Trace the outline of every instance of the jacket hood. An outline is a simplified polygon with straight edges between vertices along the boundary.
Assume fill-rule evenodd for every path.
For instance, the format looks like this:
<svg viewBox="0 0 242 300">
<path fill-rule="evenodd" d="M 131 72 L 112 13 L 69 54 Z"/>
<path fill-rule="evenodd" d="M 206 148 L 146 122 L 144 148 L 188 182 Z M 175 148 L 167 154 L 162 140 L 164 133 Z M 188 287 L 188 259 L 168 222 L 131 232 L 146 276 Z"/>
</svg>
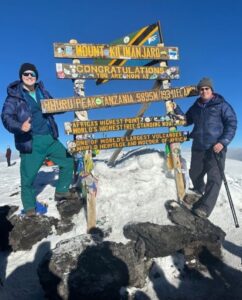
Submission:
<svg viewBox="0 0 242 300">
<path fill-rule="evenodd" d="M 219 104 L 225 101 L 225 99 L 220 94 L 214 93 L 213 92 L 214 98 L 212 100 L 207 103 L 207 106 Z M 200 99 L 202 98 L 198 97 L 200 98 L 197 98 L 194 104 L 195 105 L 199 105 Z"/>
<path fill-rule="evenodd" d="M 21 90 L 21 81 L 17 80 L 18 81 L 15 81 L 9 84 L 7 88 L 7 92 L 8 96 L 20 98 L 22 98 L 21 93 L 22 95 Z"/>
<path fill-rule="evenodd" d="M 9 86 L 7 88 L 7 92 L 8 96 L 20 98 L 23 98 L 22 93 L 22 81 L 18 80 L 16 81 L 15 81 L 9 84 Z M 36 87 L 37 86 L 42 90 L 44 89 L 43 82 L 39 81 L 41 82 L 36 83 Z"/>
</svg>

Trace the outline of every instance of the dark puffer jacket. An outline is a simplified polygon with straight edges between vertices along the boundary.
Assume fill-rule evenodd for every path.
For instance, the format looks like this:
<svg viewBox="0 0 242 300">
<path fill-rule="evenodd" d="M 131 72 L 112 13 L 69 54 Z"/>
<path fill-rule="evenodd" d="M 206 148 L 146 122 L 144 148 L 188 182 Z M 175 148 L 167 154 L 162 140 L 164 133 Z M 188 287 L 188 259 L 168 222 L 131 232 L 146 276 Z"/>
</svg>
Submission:
<svg viewBox="0 0 242 300">
<path fill-rule="evenodd" d="M 32 117 L 30 108 L 27 103 L 23 96 L 22 83 L 19 81 L 15 81 L 8 86 L 7 91 L 8 95 L 4 103 L 1 116 L 4 127 L 10 132 L 14 134 L 15 139 L 15 143 L 16 149 L 23 153 L 32 153 L 32 135 L 31 131 L 27 132 L 23 132 L 21 129 L 22 125 L 27 119 Z M 50 127 L 54 139 L 58 138 L 58 129 L 53 117 L 51 114 L 44 114 Z M 45 99 L 52 98 L 49 93 L 45 90 L 42 82 L 38 82 L 37 85 Z"/>
<path fill-rule="evenodd" d="M 206 150 L 210 148 L 217 143 L 221 143 L 226 147 L 232 140 L 235 134 L 237 126 L 237 120 L 236 115 L 233 109 L 230 105 L 222 96 L 218 94 L 214 94 L 214 98 L 204 105 L 199 103 L 200 97 L 195 102 L 190 108 L 185 115 L 187 121 L 187 125 L 195 124 L 190 136 L 193 140 L 192 149 L 197 150 Z M 175 110 L 175 114 L 183 114 L 178 105 Z"/>
</svg>

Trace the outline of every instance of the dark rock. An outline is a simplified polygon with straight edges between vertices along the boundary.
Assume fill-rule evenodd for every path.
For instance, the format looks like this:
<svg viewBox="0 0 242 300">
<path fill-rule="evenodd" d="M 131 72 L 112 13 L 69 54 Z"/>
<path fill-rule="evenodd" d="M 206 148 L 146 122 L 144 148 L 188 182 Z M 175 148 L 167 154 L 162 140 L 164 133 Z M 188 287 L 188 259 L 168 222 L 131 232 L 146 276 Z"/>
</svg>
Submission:
<svg viewBox="0 0 242 300">
<path fill-rule="evenodd" d="M 74 223 L 72 223 L 69 219 L 65 219 L 63 220 L 59 220 L 57 225 L 56 227 L 56 231 L 57 235 L 62 235 L 64 233 L 69 232 L 73 229 L 74 225 Z"/>
<path fill-rule="evenodd" d="M 221 228 L 217 226 L 212 223 L 206 218 L 201 218 L 195 215 L 188 209 L 183 206 L 179 205 L 176 201 L 172 200 L 166 202 L 166 207 L 168 211 L 168 218 L 175 224 L 185 227 L 195 235 L 198 236 L 198 240 L 204 239 L 204 240 L 208 238 L 211 242 L 216 242 L 218 239 L 221 243 L 224 239 L 226 234 Z"/>
<path fill-rule="evenodd" d="M 193 237 L 192 233 L 187 229 L 183 227 L 179 226 L 167 225 L 163 225 L 163 226 L 147 222 L 145 223 L 129 223 L 123 228 L 123 232 L 125 237 L 134 241 L 141 239 L 145 242 L 145 256 L 149 258 L 159 257 L 163 257 L 172 254 L 188 245 L 192 241 Z"/>
<path fill-rule="evenodd" d="M 72 199 L 67 201 L 63 201 L 57 202 L 57 208 L 60 214 L 61 218 L 61 219 L 58 223 L 56 228 L 58 236 L 59 235 L 68 232 L 72 230 L 74 225 L 72 222 L 72 219 L 74 215 L 79 213 L 83 205 L 83 203 L 81 199 L 79 198 L 74 198 Z"/>
<path fill-rule="evenodd" d="M 12 229 L 13 229 L 13 225 L 10 223 L 8 219 L 11 214 L 15 212 L 18 208 L 17 206 L 10 206 L 7 205 L 0 207 L 0 251 L 4 251 L 11 250 L 11 246 L 9 244 L 9 235 Z"/>
<path fill-rule="evenodd" d="M 57 224 L 58 220 L 52 217 L 41 216 L 25 217 L 23 218 L 16 215 L 9 219 L 9 220 L 14 227 L 11 232 L 9 238 L 9 243 L 12 247 L 13 251 L 22 250 L 27 250 L 31 249 L 34 244 L 46 237 L 52 233 L 52 226 Z"/>
<path fill-rule="evenodd" d="M 11 233 L 9 237 L 9 243 L 12 247 L 14 251 L 21 250 L 26 250 L 30 249 L 35 243 L 52 234 L 52 226 L 54 225 L 58 234 L 60 235 L 73 229 L 74 224 L 72 223 L 72 219 L 73 215 L 79 213 L 82 206 L 82 202 L 78 199 L 72 199 L 74 200 L 65 201 L 58 203 L 57 206 L 59 212 L 61 216 L 61 220 L 58 220 L 52 217 L 48 217 L 43 215 L 39 216 L 27 217 L 21 217 L 16 215 L 9 219 L 11 228 Z"/>
<path fill-rule="evenodd" d="M 112 232 L 112 228 L 108 221 L 107 220 L 105 216 L 99 219 L 97 219 L 96 224 L 96 228 L 97 228 L 102 231 L 102 235 L 104 239 L 105 238 L 109 236 Z M 89 233 L 90 234 L 91 234 L 90 230 Z M 94 230 L 96 230 L 95 228 Z M 92 229 L 91 230 L 92 232 Z"/>
<path fill-rule="evenodd" d="M 168 217 L 171 221 L 173 223 L 189 229 L 190 231 L 194 232 L 196 231 L 196 227 L 195 220 L 199 217 L 197 217 L 193 214 L 192 214 L 190 210 L 184 206 L 180 206 L 177 201 L 171 200 L 170 200 L 165 203 L 165 206 L 168 213 Z"/>
<path fill-rule="evenodd" d="M 145 250 L 143 241 L 131 242 L 125 245 L 120 243 L 110 242 L 103 242 L 99 234 L 99 242 L 97 237 L 93 240 L 90 235 L 84 235 L 60 242 L 55 249 L 44 258 L 38 269 L 38 273 L 41 284 L 48 299 L 82 299 L 89 300 L 93 299 L 97 300 L 102 299 L 120 299 L 120 287 L 129 285 L 139 287 L 144 285 L 148 268 L 144 260 L 144 254 Z"/>
<path fill-rule="evenodd" d="M 57 208 L 60 214 L 62 220 L 71 220 L 74 214 L 75 214 L 79 213 L 83 205 L 82 201 L 81 200 L 77 198 L 73 198 L 73 199 L 66 201 L 61 201 L 58 203 L 57 204 Z"/>
<path fill-rule="evenodd" d="M 183 250 L 184 255 L 185 259 L 188 263 L 192 260 L 197 260 L 195 265 L 200 269 L 204 268 L 199 264 L 199 258 L 200 254 L 203 250 L 205 248 L 213 255 L 218 258 L 222 258 L 221 247 L 223 242 L 226 234 L 221 228 L 217 226 L 212 223 L 206 218 L 201 218 L 197 216 L 193 215 L 191 211 L 183 206 L 179 205 L 176 201 L 169 201 L 165 204 L 168 211 L 168 216 L 172 222 L 176 224 L 184 227 L 191 231 L 193 235 L 193 239 Z"/>
<path fill-rule="evenodd" d="M 176 226 L 170 225 L 164 225 L 164 226 L 148 223 L 127 224 L 123 230 L 125 237 L 135 241 L 139 239 L 143 240 L 145 244 L 145 255 L 149 258 L 170 255 L 181 249 L 185 255 L 185 259 L 190 260 L 198 257 L 204 247 L 217 257 L 221 257 L 221 246 L 225 236 L 225 234 L 222 229 L 214 225 L 207 219 L 200 218 L 194 215 L 185 207 L 181 206 L 175 201 L 169 201 L 165 204 L 168 211 L 168 216 L 172 222 L 176 224 Z"/>
</svg>

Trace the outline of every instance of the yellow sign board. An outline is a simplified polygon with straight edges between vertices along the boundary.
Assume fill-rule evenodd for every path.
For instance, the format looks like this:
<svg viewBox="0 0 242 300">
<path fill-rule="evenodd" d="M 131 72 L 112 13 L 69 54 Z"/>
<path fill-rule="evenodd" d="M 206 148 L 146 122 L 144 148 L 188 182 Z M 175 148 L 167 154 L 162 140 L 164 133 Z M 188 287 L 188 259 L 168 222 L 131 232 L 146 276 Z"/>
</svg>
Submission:
<svg viewBox="0 0 242 300">
<path fill-rule="evenodd" d="M 174 88 L 162 90 L 153 90 L 137 92 L 125 93 L 106 95 L 83 97 L 60 98 L 58 99 L 47 99 L 41 100 L 42 113 L 50 113 L 72 111 L 84 110 L 124 105 L 153 102 L 182 98 L 194 96 L 198 95 L 197 91 L 196 86 L 186 86 L 184 87 Z"/>
<path fill-rule="evenodd" d="M 178 60 L 179 58 L 178 48 L 176 47 L 147 46 L 121 45 L 94 44 L 82 44 L 60 43 L 54 43 L 54 56 L 60 58 L 93 58 L 116 59 L 126 59 L 124 60 L 133 59 L 137 59 L 172 60 Z"/>
<path fill-rule="evenodd" d="M 147 67 L 141 66 L 118 66 L 100 65 L 78 64 L 68 64 L 56 63 L 56 73 L 58 78 L 63 79 L 80 79 L 78 78 L 87 79 L 126 79 L 148 79 L 152 80 L 179 79 L 179 67 L 157 67 L 151 66 Z"/>
<path fill-rule="evenodd" d="M 66 134 L 82 135 L 80 134 L 99 132 L 110 131 L 127 130 L 142 129 L 147 128 L 166 127 L 179 126 L 187 124 L 185 120 L 175 120 L 171 119 L 167 116 L 162 117 L 158 116 L 159 117 L 147 117 L 125 118 L 112 119 L 100 120 L 85 121 L 65 122 L 64 125 Z"/>
<path fill-rule="evenodd" d="M 184 142 L 189 140 L 188 136 L 188 132 L 184 131 L 179 132 L 159 133 L 146 134 L 142 135 L 135 135 L 127 137 L 117 137 L 97 139 L 91 139 L 75 140 L 68 143 L 68 150 L 72 153 L 88 150 L 97 149 L 102 150 L 107 149 L 118 148 L 138 146 L 141 146 L 153 144 L 181 142 Z"/>
</svg>

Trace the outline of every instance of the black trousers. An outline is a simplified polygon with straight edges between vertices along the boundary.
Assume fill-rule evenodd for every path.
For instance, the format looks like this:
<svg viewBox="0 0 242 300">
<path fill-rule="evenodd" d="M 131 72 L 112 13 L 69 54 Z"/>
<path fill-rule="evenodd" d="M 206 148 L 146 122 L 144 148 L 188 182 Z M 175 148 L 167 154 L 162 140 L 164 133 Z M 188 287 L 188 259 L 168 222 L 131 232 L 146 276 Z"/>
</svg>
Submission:
<svg viewBox="0 0 242 300">
<path fill-rule="evenodd" d="M 192 181 L 194 189 L 204 194 L 195 204 L 192 208 L 203 208 L 207 213 L 209 217 L 216 203 L 218 197 L 222 182 L 222 177 L 220 173 L 213 149 L 211 149 L 202 151 L 192 150 L 191 165 L 189 172 L 190 177 Z M 225 168 L 226 149 L 223 149 L 220 153 L 221 158 L 220 159 L 223 169 Z M 205 184 L 204 178 L 207 174 L 207 180 Z"/>
</svg>

